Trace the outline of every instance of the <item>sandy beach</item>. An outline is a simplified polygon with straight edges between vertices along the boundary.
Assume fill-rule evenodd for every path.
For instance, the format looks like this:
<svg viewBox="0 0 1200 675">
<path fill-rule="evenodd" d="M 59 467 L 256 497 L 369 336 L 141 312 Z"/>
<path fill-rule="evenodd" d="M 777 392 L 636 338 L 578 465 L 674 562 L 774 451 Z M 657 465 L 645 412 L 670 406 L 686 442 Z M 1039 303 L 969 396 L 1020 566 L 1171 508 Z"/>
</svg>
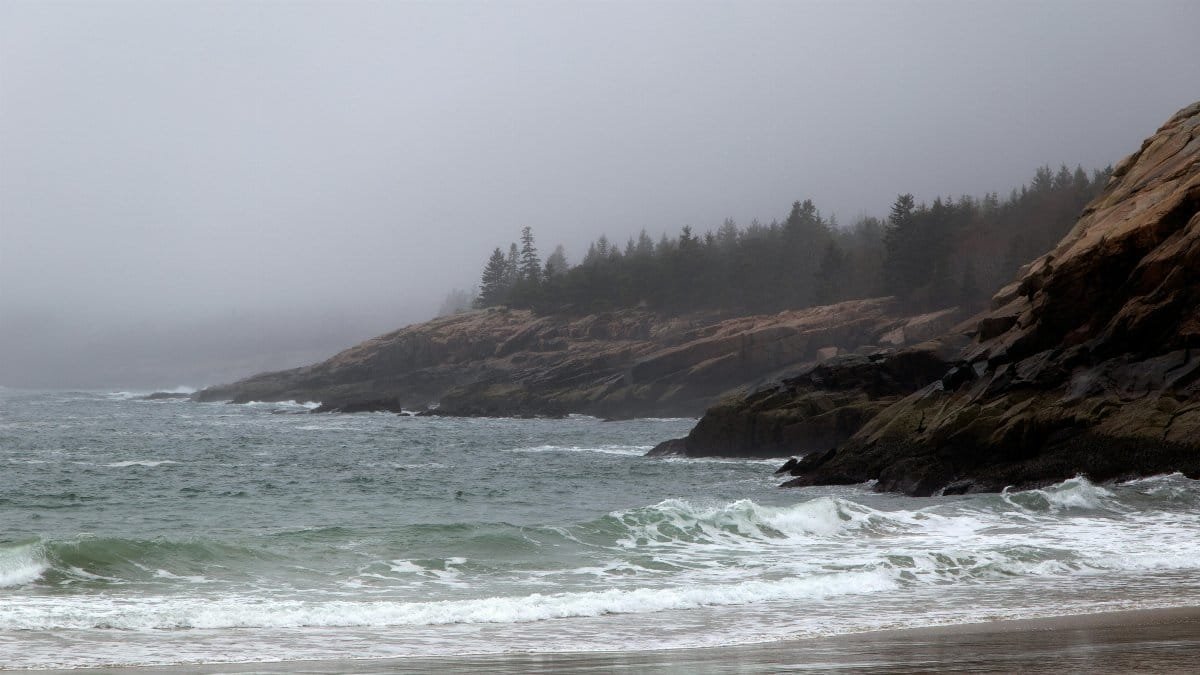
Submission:
<svg viewBox="0 0 1200 675">
<path fill-rule="evenodd" d="M 1200 607 L 1122 611 L 1093 614 L 882 631 L 819 638 L 713 648 L 630 652 L 536 653 L 430 658 L 185 665 L 165 667 L 114 668 L 35 672 L 84 673 L 123 673 L 129 675 L 204 673 L 238 674 L 265 673 L 557 673 L 561 672 L 608 673 L 854 672 L 859 673 L 962 672 L 988 673 L 999 672 L 1047 673 L 1051 672 L 1162 673 L 1195 672 L 1200 646 Z"/>
</svg>

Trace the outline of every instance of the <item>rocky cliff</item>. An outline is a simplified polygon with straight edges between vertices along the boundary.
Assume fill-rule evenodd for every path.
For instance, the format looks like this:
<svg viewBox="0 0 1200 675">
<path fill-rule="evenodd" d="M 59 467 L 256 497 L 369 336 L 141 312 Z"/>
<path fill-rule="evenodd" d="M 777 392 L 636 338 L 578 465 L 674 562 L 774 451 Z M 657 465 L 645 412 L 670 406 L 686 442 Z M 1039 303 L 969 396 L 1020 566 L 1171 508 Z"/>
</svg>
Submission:
<svg viewBox="0 0 1200 675">
<path fill-rule="evenodd" d="M 754 455 L 761 446 L 810 454 L 783 467 L 793 485 L 848 483 L 877 480 L 876 488 L 923 495 L 939 492 L 987 491 L 1049 483 L 1082 473 L 1098 481 L 1177 471 L 1200 477 L 1200 104 L 1196 103 L 1176 114 L 1135 153 L 1119 163 L 1105 191 L 1087 207 L 1072 230 L 1055 249 L 1024 268 L 1017 280 L 994 296 L 993 307 L 968 330 L 969 344 L 946 355 L 944 346 L 960 338 L 952 333 L 937 347 L 901 351 L 870 364 L 859 361 L 831 362 L 790 383 L 790 389 L 773 389 L 712 410 L 682 446 L 723 446 Z M 762 421 L 791 407 L 801 409 L 788 423 L 815 425 L 821 418 L 840 415 L 848 420 L 826 448 L 807 446 L 782 432 L 762 441 L 755 431 Z M 898 359 L 924 359 L 918 369 L 902 368 L 911 378 L 889 376 Z M 882 389 L 861 382 L 888 382 Z M 849 390 L 831 383 L 850 380 Z M 822 406 L 806 406 L 809 400 L 821 400 Z"/>
<path fill-rule="evenodd" d="M 231 384 L 206 389 L 195 395 L 198 400 L 320 400 L 325 411 L 422 409 L 437 402 L 440 415 L 550 415 L 582 413 L 611 417 L 659 415 L 698 415 L 721 395 L 741 387 L 753 386 L 849 352 L 868 353 L 918 342 L 945 330 L 957 318 L 953 309 L 917 317 L 900 317 L 892 299 L 876 298 L 769 315 L 729 318 L 705 313 L 671 317 L 634 309 L 590 316 L 536 315 L 528 311 L 495 309 L 436 319 L 369 340 L 316 365 L 259 375 Z"/>
</svg>

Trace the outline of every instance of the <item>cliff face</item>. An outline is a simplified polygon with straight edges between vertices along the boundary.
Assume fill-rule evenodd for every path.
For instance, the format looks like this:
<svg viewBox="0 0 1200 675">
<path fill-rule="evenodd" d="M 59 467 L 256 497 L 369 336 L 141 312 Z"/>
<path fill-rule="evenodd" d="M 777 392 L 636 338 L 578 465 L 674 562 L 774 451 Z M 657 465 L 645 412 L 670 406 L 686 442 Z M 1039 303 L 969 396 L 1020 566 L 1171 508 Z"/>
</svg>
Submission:
<svg viewBox="0 0 1200 675">
<path fill-rule="evenodd" d="M 1134 154 L 1119 163 L 1106 190 L 1086 208 L 1074 228 L 1053 251 L 1028 265 L 1016 281 L 996 294 L 992 310 L 974 324 L 971 342 L 938 367 L 930 366 L 928 381 L 871 415 L 844 444 L 785 467 L 794 486 L 879 480 L 876 488 L 918 494 L 994 490 L 1048 483 L 1083 473 L 1097 481 L 1176 471 L 1200 477 L 1200 106 L 1198 102 L 1176 114 Z M 812 396 L 831 389 L 821 381 L 800 385 L 801 395 Z M 753 396 L 740 403 L 739 411 L 750 412 L 755 407 Z"/>
<path fill-rule="evenodd" d="M 316 365 L 255 376 L 233 384 L 204 389 L 195 396 L 200 400 L 322 400 L 324 409 L 344 411 L 418 409 L 439 402 L 439 413 L 465 415 L 547 415 L 582 413 L 614 417 L 699 414 L 720 395 L 853 350 L 865 352 L 917 342 L 941 331 L 955 318 L 952 310 L 913 319 L 897 316 L 891 299 L 879 298 L 769 315 L 724 319 L 708 313 L 671 318 L 636 309 L 582 317 L 534 315 L 527 311 L 489 310 L 441 318 L 369 340 Z"/>
</svg>

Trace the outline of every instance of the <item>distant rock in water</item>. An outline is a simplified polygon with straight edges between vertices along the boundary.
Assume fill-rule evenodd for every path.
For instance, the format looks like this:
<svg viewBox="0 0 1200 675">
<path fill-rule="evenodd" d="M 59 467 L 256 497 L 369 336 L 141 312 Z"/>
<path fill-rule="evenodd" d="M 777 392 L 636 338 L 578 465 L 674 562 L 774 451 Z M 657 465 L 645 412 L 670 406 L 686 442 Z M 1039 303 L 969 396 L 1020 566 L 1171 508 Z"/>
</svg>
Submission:
<svg viewBox="0 0 1200 675">
<path fill-rule="evenodd" d="M 838 484 L 877 480 L 876 489 L 920 495 L 985 491 L 1050 484 L 1082 473 L 1097 482 L 1177 471 L 1200 478 L 1200 102 L 1177 113 L 1135 153 L 1120 163 L 1103 193 L 1087 207 L 1073 229 L 1054 250 L 1022 269 L 1019 279 L 996 294 L 992 309 L 973 325 L 970 343 L 945 358 L 942 349 L 925 349 L 928 358 L 909 380 L 892 374 L 894 357 L 914 358 L 913 349 L 866 363 L 836 362 L 788 384 L 711 409 L 684 443 L 690 448 L 733 448 L 746 455 L 769 452 L 814 453 L 825 440 L 830 446 L 787 467 L 791 485 Z M 862 370 L 882 370 L 873 377 Z"/>
<path fill-rule="evenodd" d="M 167 392 L 159 391 L 144 396 L 138 397 L 138 400 L 145 400 L 149 401 L 160 400 L 185 399 L 190 399 L 193 395 L 190 393 L 174 392 Z"/>
<path fill-rule="evenodd" d="M 342 412 L 422 410 L 437 401 L 437 415 L 543 417 L 580 413 L 609 418 L 699 415 L 719 397 L 784 376 L 845 353 L 872 353 L 921 341 L 945 331 L 959 317 L 953 309 L 914 318 L 904 316 L 891 298 L 876 298 L 766 315 L 731 318 L 710 312 L 671 316 L 633 309 L 590 315 L 537 315 L 525 310 L 492 309 L 439 318 L 364 342 L 320 364 L 250 377 L 237 383 L 205 389 L 194 396 L 198 400 L 266 401 L 319 400 L 323 412 Z"/>
</svg>

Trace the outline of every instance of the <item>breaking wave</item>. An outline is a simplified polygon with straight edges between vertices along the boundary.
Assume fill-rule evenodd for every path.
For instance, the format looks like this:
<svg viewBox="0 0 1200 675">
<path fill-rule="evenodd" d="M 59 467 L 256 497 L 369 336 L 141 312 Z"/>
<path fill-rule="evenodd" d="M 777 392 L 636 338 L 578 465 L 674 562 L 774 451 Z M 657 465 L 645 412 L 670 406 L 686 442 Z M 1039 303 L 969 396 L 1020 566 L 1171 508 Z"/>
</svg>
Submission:
<svg viewBox="0 0 1200 675">
<path fill-rule="evenodd" d="M 827 598 L 833 596 L 881 591 L 895 587 L 894 582 L 881 573 L 857 572 L 772 581 L 757 580 L 717 585 L 596 591 L 424 602 L 279 601 L 254 598 L 191 599 L 155 598 L 118 602 L 101 597 L 89 598 L 85 610 L 56 611 L 56 606 L 49 604 L 36 612 L 24 612 L 6 618 L 0 629 L 21 630 L 110 628 L 125 629 L 233 628 L 262 628 L 433 625 L 464 623 L 523 623 L 574 617 L 592 617 L 613 614 L 635 614 L 712 606 L 741 605 L 768 601 Z"/>
</svg>

